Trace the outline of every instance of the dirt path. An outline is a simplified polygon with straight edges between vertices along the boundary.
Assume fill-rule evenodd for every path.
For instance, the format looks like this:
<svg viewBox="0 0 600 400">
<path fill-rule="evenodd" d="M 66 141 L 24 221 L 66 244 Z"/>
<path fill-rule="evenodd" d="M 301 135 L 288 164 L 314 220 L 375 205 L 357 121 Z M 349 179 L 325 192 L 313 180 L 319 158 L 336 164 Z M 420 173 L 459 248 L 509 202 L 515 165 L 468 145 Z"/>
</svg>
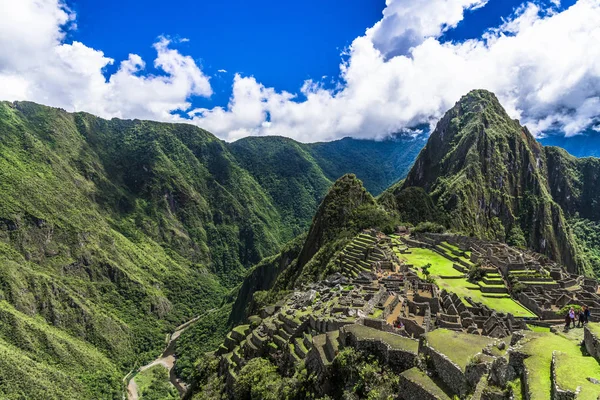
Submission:
<svg viewBox="0 0 600 400">
<path fill-rule="evenodd" d="M 162 365 L 168 370 L 170 381 L 176 388 L 181 396 L 183 396 L 187 390 L 187 385 L 176 376 L 173 367 L 176 361 L 175 350 L 176 341 L 185 330 L 196 321 L 200 319 L 201 316 L 197 316 L 192 319 L 177 327 L 174 332 L 170 335 L 163 353 L 157 358 L 151 362 L 141 367 L 134 373 L 129 373 L 124 380 L 127 381 L 127 400 L 139 400 L 138 388 L 134 378 L 136 374 L 144 371 L 158 365 Z M 210 309 L 204 316 L 209 314 L 215 311 L 215 309 Z"/>
</svg>

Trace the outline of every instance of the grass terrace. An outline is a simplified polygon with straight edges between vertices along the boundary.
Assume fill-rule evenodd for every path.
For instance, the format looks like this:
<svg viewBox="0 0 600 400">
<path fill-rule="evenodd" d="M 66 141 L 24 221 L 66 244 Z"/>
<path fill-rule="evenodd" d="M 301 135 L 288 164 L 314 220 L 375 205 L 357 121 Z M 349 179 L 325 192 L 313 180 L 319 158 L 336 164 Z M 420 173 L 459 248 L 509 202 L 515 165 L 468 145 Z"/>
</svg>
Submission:
<svg viewBox="0 0 600 400">
<path fill-rule="evenodd" d="M 489 344 L 494 343 L 496 339 L 484 336 L 468 334 L 467 333 L 452 331 L 445 329 L 438 329 L 425 334 L 428 346 L 445 355 L 456 364 L 464 371 L 472 357 L 478 353 Z"/>
<path fill-rule="evenodd" d="M 481 303 L 499 312 L 507 313 L 511 313 L 516 317 L 527 317 L 536 318 L 535 314 L 524 307 L 519 303 L 506 294 L 485 294 L 479 290 L 478 286 L 471 283 L 462 277 L 461 279 L 436 279 L 436 283 L 441 289 L 445 289 L 449 292 L 456 293 L 460 298 L 471 297 L 473 301 Z"/>
<path fill-rule="evenodd" d="M 408 263 L 419 269 L 419 276 L 423 277 L 419 268 L 427 264 L 431 264 L 430 272 L 432 276 L 442 276 L 461 277 L 464 275 L 453 268 L 453 262 L 445 257 L 429 249 L 419 248 L 411 248 L 410 250 L 411 254 L 403 254 L 397 253 L 398 257 L 404 260 Z"/>
<path fill-rule="evenodd" d="M 591 333 L 597 336 L 598 337 L 600 337 L 600 323 L 595 323 L 591 322 L 587 324 L 587 326 Z"/>
<path fill-rule="evenodd" d="M 394 349 L 408 351 L 416 354 L 418 351 L 418 340 L 411 339 L 394 334 L 382 331 L 362 325 L 356 325 L 347 325 L 344 329 L 349 332 L 352 332 L 358 339 L 377 339 L 381 340 L 389 345 Z"/>
<path fill-rule="evenodd" d="M 550 332 L 550 328 L 548 327 L 539 326 L 527 324 L 528 328 L 534 332 L 548 333 Z"/>
<path fill-rule="evenodd" d="M 422 387 L 428 392 L 437 398 L 441 400 L 449 400 L 451 399 L 432 379 L 417 367 L 414 367 L 404 372 L 403 371 L 401 375 L 408 380 L 417 384 Z"/>
<path fill-rule="evenodd" d="M 557 381 L 562 389 L 568 389 L 573 390 L 581 385 L 581 391 L 576 398 L 580 400 L 596 400 L 598 396 L 598 386 L 588 381 L 586 377 L 592 377 L 600 380 L 600 366 L 594 358 L 582 356 L 581 348 L 577 342 L 562 336 L 550 333 L 529 332 L 525 340 L 529 340 L 523 346 L 522 351 L 530 355 L 524 362 L 528 373 L 528 379 L 531 395 L 531 400 L 545 400 L 551 398 L 551 372 L 552 354 L 555 350 L 560 352 L 557 365 Z"/>
</svg>

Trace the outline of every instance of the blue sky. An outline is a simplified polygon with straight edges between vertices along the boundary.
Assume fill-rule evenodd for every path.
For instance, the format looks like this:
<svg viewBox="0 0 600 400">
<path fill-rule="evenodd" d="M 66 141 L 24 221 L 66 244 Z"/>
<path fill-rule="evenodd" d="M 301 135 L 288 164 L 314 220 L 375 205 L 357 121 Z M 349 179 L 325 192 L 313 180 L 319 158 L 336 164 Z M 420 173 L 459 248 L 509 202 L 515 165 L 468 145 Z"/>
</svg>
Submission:
<svg viewBox="0 0 600 400">
<path fill-rule="evenodd" d="M 156 0 L 146 0 L 142 6 L 138 1 L 126 0 L 86 1 L 70 0 L 69 4 L 78 14 L 78 29 L 71 33 L 72 38 L 83 42 L 92 47 L 101 49 L 109 56 L 118 60 L 126 58 L 131 51 L 149 60 L 154 58 L 155 52 L 151 45 L 160 35 L 191 40 L 176 47 L 194 57 L 206 73 L 213 76 L 214 95 L 209 99 L 195 98 L 195 106 L 227 105 L 231 91 L 233 73 L 252 75 L 265 85 L 296 93 L 306 78 L 321 79 L 322 75 L 336 79 L 339 73 L 340 53 L 358 36 L 380 19 L 385 0 L 306 0 L 299 2 L 275 0 L 249 1 L 245 0 L 211 1 L 178 0 L 168 2 Z M 118 65 L 107 67 L 107 75 L 114 72 Z M 229 71 L 222 75 L 218 70 Z"/>
<path fill-rule="evenodd" d="M 139 54 L 143 59 L 152 60 L 155 54 L 151 44 L 161 35 L 173 38 L 185 38 L 191 41 L 176 45 L 181 51 L 193 56 L 207 74 L 211 75 L 214 93 L 210 99 L 199 97 L 192 99 L 196 107 L 226 106 L 231 94 L 232 74 L 252 75 L 264 85 L 296 93 L 306 79 L 319 80 L 326 76 L 324 83 L 330 87 L 339 78 L 340 53 L 380 19 L 386 0 L 307 0 L 299 2 L 274 0 L 246 1 L 242 0 L 218 1 L 179 0 L 168 2 L 157 0 L 136 1 L 130 0 L 83 1 L 69 0 L 68 4 L 77 14 L 77 29 L 69 34 L 72 39 L 81 41 L 89 46 L 103 50 L 107 56 L 120 60 L 126 58 L 132 52 Z M 459 25 L 442 36 L 443 40 L 461 41 L 480 37 L 487 29 L 498 25 L 522 4 L 523 0 L 491 0 L 486 6 L 467 13 Z M 107 77 L 118 69 L 118 65 L 107 66 L 105 73 Z M 562 1 L 562 10 L 576 1 Z M 161 70 L 151 69 L 150 73 L 161 74 Z"/>
<path fill-rule="evenodd" d="M 480 88 L 494 91 L 511 116 L 519 119 L 537 136 L 549 131 L 572 135 L 591 129 L 600 131 L 600 45 L 600 1 L 594 0 L 308 0 L 301 2 L 232 0 L 227 2 L 180 0 L 170 1 L 0 0 L 0 41 L 0 100 L 30 100 L 75 111 L 86 111 L 107 118 L 135 118 L 193 123 L 228 141 L 251 135 L 284 135 L 304 142 L 332 140 L 346 136 L 378 139 L 421 124 L 433 125 L 467 91 Z"/>
<path fill-rule="evenodd" d="M 179 0 L 168 2 L 157 0 L 136 1 L 130 0 L 83 1 L 68 0 L 68 4 L 77 14 L 77 30 L 71 32 L 69 37 L 104 51 L 106 55 L 117 60 L 125 59 L 132 51 L 150 61 L 156 53 L 151 44 L 161 35 L 173 38 L 185 38 L 191 41 L 176 45 L 183 52 L 192 56 L 207 74 L 211 75 L 214 94 L 209 98 L 195 97 L 192 102 L 196 107 L 226 106 L 231 94 L 233 73 L 253 76 L 264 85 L 296 93 L 306 79 L 319 80 L 326 76 L 324 82 L 329 88 L 339 78 L 340 53 L 380 19 L 386 0 L 307 0 L 300 2 L 273 0 L 247 1 L 242 0 L 210 1 Z M 490 0 L 486 6 L 466 13 L 465 18 L 459 25 L 442 36 L 443 41 L 461 41 L 480 37 L 487 29 L 498 25 L 522 4 L 523 0 Z M 118 65 L 110 65 L 104 73 L 107 77 L 118 69 Z M 562 2 L 561 10 L 573 4 L 574 0 Z M 150 73 L 161 74 L 161 70 L 151 69 Z"/>
</svg>

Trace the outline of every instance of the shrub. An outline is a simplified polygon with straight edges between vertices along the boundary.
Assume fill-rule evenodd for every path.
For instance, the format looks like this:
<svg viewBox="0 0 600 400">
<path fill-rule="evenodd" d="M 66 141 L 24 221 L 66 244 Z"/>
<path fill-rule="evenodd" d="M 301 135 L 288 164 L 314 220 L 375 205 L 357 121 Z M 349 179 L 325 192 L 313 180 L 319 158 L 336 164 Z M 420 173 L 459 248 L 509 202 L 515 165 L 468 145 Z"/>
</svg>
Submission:
<svg viewBox="0 0 600 400">
<path fill-rule="evenodd" d="M 427 279 L 430 275 L 430 271 L 429 270 L 431 267 L 432 266 L 430 262 L 422 267 L 421 268 L 423 274 Z"/>
<path fill-rule="evenodd" d="M 525 237 L 525 236 L 522 230 L 519 226 L 514 226 L 510 231 L 507 238 L 507 243 L 508 245 L 520 248 L 525 248 L 527 247 L 527 243 Z"/>
<path fill-rule="evenodd" d="M 439 224 L 431 222 L 422 222 L 412 229 L 412 232 L 419 233 L 443 233 L 446 231 L 445 227 Z"/>
<path fill-rule="evenodd" d="M 478 263 L 470 268 L 467 277 L 468 275 L 468 281 L 473 282 L 471 283 L 476 283 L 482 280 L 486 273 L 484 269 Z"/>
<path fill-rule="evenodd" d="M 517 281 L 517 282 L 512 285 L 511 284 L 511 289 L 514 294 L 516 294 L 520 293 L 526 289 L 526 285 L 522 283 Z"/>
<path fill-rule="evenodd" d="M 571 307 L 573 308 L 576 314 L 577 315 L 582 309 L 581 305 L 569 304 L 567 305 L 566 305 L 557 313 L 562 316 L 566 316 L 568 313 Z"/>
</svg>

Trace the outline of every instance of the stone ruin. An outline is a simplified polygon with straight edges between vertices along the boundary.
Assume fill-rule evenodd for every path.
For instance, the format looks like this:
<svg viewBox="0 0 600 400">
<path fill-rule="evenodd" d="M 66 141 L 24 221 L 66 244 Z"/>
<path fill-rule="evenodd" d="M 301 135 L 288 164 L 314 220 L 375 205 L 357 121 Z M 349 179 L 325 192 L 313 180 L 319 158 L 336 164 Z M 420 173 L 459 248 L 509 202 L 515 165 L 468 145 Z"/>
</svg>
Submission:
<svg viewBox="0 0 600 400">
<path fill-rule="evenodd" d="M 520 253 L 504 245 L 451 235 L 424 235 L 405 239 L 409 245 L 429 246 L 448 257 L 457 256 L 455 269 L 466 268 L 458 262 L 470 251 L 470 262 L 495 266 L 505 279 L 520 271 L 530 271 L 529 277 L 537 278 L 518 295 L 518 300 L 538 316 L 539 321 L 527 321 L 509 314 L 498 313 L 484 305 L 438 288 L 420 279 L 415 272 L 401 265 L 391 250 L 392 244 L 378 232 L 368 231 L 358 236 L 341 252 L 336 261 L 341 270 L 321 282 L 304 286 L 280 303 L 262 309 L 259 315 L 250 318 L 251 323 L 237 328 L 230 332 L 218 352 L 221 356 L 220 371 L 231 388 L 240 369 L 253 357 L 269 357 L 284 373 L 302 361 L 319 378 L 325 393 L 327 389 L 327 375 L 333 360 L 341 347 L 351 347 L 374 355 L 401 375 L 401 386 L 406 400 L 417 398 L 434 399 L 436 390 L 427 371 L 432 371 L 459 396 L 474 392 L 474 400 L 486 391 L 482 382 L 484 374 L 497 384 L 502 384 L 509 362 L 518 364 L 511 373 L 517 375 L 522 372 L 522 360 L 497 356 L 509 346 L 505 338 L 511 336 L 514 346 L 528 329 L 527 322 L 539 324 L 554 322 L 561 307 L 567 304 L 585 304 L 591 307 L 593 319 L 599 320 L 600 300 L 597 281 L 567 274 L 554 264 L 528 253 Z M 479 338 L 476 343 L 488 340 L 489 344 L 479 349 L 481 362 L 466 366 L 458 365 L 424 339 L 438 331 Z M 433 364 L 425 368 L 414 367 L 419 355 L 427 355 Z M 600 349 L 596 336 L 587 340 L 594 349 Z M 439 248 L 442 242 L 450 243 L 453 247 Z"/>
</svg>

